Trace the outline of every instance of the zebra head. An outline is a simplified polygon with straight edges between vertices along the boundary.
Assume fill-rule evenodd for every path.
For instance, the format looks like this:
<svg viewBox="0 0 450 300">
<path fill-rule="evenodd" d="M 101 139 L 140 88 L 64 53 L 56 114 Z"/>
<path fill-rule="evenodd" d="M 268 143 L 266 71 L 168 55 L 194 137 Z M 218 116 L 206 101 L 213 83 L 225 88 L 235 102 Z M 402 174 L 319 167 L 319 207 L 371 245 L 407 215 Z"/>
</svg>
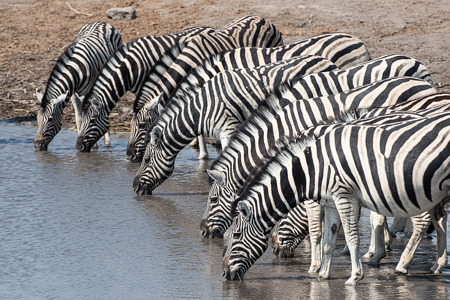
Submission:
<svg viewBox="0 0 450 300">
<path fill-rule="evenodd" d="M 98 99 L 92 99 L 86 109 L 84 106 L 81 115 L 80 126 L 76 145 L 76 149 L 82 152 L 90 152 L 91 149 L 104 134 L 108 131 L 109 127 L 109 116 L 102 102 Z"/>
<path fill-rule="evenodd" d="M 135 113 L 131 121 L 131 130 L 127 150 L 126 158 L 134 162 L 139 162 L 142 160 L 144 153 L 146 149 L 146 144 L 145 139 L 146 133 L 159 115 L 163 108 L 163 107 L 160 103 L 162 97 L 162 93 L 160 96 L 154 99 L 145 105 Z"/>
<path fill-rule="evenodd" d="M 283 228 L 282 223 L 285 220 L 283 219 L 279 222 L 278 222 L 273 231 L 272 238 L 272 243 L 273 247 L 272 251 L 277 257 L 284 258 L 290 258 L 294 256 L 294 252 L 297 247 L 304 239 L 290 232 L 279 231 Z"/>
<path fill-rule="evenodd" d="M 159 127 L 154 127 L 150 134 L 150 141 L 147 146 L 145 151 L 141 165 L 134 179 L 133 184 L 134 191 L 139 195 L 151 195 L 153 190 L 157 187 L 172 174 L 174 168 L 175 156 L 167 156 L 161 146 L 161 140 L 162 132 Z"/>
<path fill-rule="evenodd" d="M 40 108 L 37 115 L 38 129 L 36 137 L 34 143 L 34 147 L 40 150 L 47 150 L 49 144 L 57 133 L 59 132 L 62 126 L 62 113 L 65 106 L 66 101 L 68 94 L 68 90 L 66 93 L 49 100 L 43 101 L 44 95 L 37 88 L 36 93 L 37 99 L 40 104 Z"/>
<path fill-rule="evenodd" d="M 228 184 L 229 180 L 226 180 L 226 176 L 225 172 L 214 170 L 206 170 L 213 181 L 208 198 L 208 204 L 200 226 L 202 236 L 211 238 L 218 237 L 223 237 L 223 235 L 232 223 L 231 204 L 233 201 L 235 196 L 234 189 Z"/>
<path fill-rule="evenodd" d="M 223 276 L 229 280 L 242 280 L 244 274 L 265 251 L 268 246 L 268 237 L 269 233 L 260 228 L 255 221 L 254 213 L 250 204 L 246 203 L 246 201 L 240 201 L 237 205 L 237 209 L 239 213 L 234 219 L 230 235 L 224 249 L 223 264 Z"/>
</svg>

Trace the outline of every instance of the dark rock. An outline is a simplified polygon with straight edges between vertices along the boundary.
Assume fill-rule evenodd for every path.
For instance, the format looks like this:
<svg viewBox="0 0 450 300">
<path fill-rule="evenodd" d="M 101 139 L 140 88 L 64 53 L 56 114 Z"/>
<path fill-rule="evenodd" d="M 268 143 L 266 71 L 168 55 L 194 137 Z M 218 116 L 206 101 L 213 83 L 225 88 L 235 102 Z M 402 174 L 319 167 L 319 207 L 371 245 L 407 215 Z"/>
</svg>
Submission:
<svg viewBox="0 0 450 300">
<path fill-rule="evenodd" d="M 122 8 L 112 8 L 107 10 L 106 13 L 109 18 L 116 20 L 126 20 L 135 19 L 136 17 L 136 12 L 134 8 L 132 7 L 126 7 Z"/>
</svg>

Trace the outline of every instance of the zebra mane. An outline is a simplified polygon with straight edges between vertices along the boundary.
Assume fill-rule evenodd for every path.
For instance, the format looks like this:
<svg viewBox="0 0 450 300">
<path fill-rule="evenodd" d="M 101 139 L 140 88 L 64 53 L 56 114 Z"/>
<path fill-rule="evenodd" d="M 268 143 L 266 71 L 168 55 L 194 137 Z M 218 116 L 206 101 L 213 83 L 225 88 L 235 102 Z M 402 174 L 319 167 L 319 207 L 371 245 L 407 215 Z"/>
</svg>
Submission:
<svg viewBox="0 0 450 300">
<path fill-rule="evenodd" d="M 59 71 L 65 68 L 67 63 L 73 55 L 74 52 L 77 45 L 77 37 L 72 44 L 60 55 L 55 64 L 50 74 L 49 79 L 47 83 L 43 98 L 40 104 L 42 108 L 46 107 L 49 103 L 48 94 L 49 94 L 52 87 L 58 80 L 57 81 L 57 76 L 54 76 L 55 73 L 59 73 Z"/>
<path fill-rule="evenodd" d="M 241 188 L 237 191 L 235 200 L 232 202 L 231 211 L 233 217 L 236 213 L 236 209 L 239 202 L 252 196 L 258 186 L 265 185 L 264 182 L 272 172 L 277 172 L 286 165 L 286 161 L 289 164 L 292 160 L 315 142 L 318 137 L 317 136 L 301 135 L 291 139 L 287 138 L 280 138 L 276 143 L 279 150 L 277 156 L 272 156 L 267 159 L 263 159 L 255 172 L 252 176 L 248 176 Z"/>
<path fill-rule="evenodd" d="M 180 54 L 186 45 L 185 43 L 176 43 L 170 50 L 165 53 L 152 69 L 149 70 L 145 76 L 146 80 L 142 85 L 138 92 L 136 96 L 136 101 L 134 101 L 133 110 L 136 114 L 148 101 L 152 100 L 142 96 L 143 90 L 150 90 L 157 85 L 161 78 L 167 71 Z"/>
<path fill-rule="evenodd" d="M 91 103 L 90 99 L 94 93 L 94 88 L 99 77 L 103 75 L 103 73 L 115 68 L 121 63 L 128 53 L 133 46 L 139 38 L 137 38 L 115 49 L 114 53 L 110 56 L 108 60 L 103 66 L 101 70 L 97 74 L 95 78 L 92 82 L 82 102 L 82 111 L 85 111 L 89 107 Z"/>
<path fill-rule="evenodd" d="M 285 83 L 280 85 L 277 91 L 273 91 L 267 96 L 266 100 L 259 105 L 236 131 L 231 136 L 229 145 L 222 152 L 216 160 L 211 164 L 210 169 L 217 169 L 226 164 L 227 157 L 234 156 L 235 154 L 241 147 L 242 140 L 248 140 L 258 135 L 260 129 L 265 127 L 268 121 L 276 117 L 278 113 L 282 108 L 280 104 L 281 99 L 283 99 L 282 95 L 290 90 L 290 85 Z"/>
<path fill-rule="evenodd" d="M 146 133 L 145 143 L 149 143 L 149 134 L 157 125 L 161 125 L 169 121 L 173 118 L 177 116 L 182 106 L 187 103 L 194 98 L 197 94 L 195 90 L 189 90 L 187 91 L 180 91 L 176 96 L 171 98 L 166 104 L 163 109 L 153 123 L 149 128 Z"/>
</svg>

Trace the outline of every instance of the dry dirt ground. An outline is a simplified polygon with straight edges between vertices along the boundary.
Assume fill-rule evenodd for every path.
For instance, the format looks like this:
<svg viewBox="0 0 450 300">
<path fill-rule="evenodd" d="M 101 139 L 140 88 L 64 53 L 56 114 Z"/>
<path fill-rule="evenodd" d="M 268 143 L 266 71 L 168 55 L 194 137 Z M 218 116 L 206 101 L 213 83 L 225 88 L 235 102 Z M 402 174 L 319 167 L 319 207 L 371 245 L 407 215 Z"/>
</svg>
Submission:
<svg viewBox="0 0 450 300">
<path fill-rule="evenodd" d="M 0 5 L 0 119 L 23 118 L 32 121 L 38 110 L 35 93 L 36 88 L 45 89 L 46 82 L 57 58 L 74 39 L 79 29 L 87 23 L 95 21 L 107 21 L 121 32 L 124 42 L 146 35 L 161 35 L 180 30 L 187 27 L 202 25 L 218 28 L 241 16 L 248 15 L 258 15 L 275 24 L 283 34 L 285 44 L 316 34 L 335 31 L 349 33 L 360 38 L 367 46 L 373 58 L 389 54 L 398 54 L 407 55 L 417 59 L 426 65 L 431 72 L 436 86 L 440 91 L 450 91 L 450 56 L 450 0 L 435 1 L 415 0 L 392 1 L 344 0 L 280 0 L 276 1 L 260 0 L 233 1 L 229 0 L 206 0 L 202 1 L 186 0 L 157 1 L 153 0 L 132 1 L 122 0 L 111 1 L 105 0 L 32 1 L 28 0 L 1 0 Z M 112 132 L 127 128 L 130 117 L 128 113 L 133 101 L 133 95 L 129 94 L 122 99 L 114 110 L 111 119 Z M 133 20 L 119 21 L 108 19 L 105 12 L 108 8 L 133 6 L 137 13 L 137 18 Z M 65 126 L 73 126 L 72 109 L 66 109 L 65 114 Z M 78 12 L 72 11 L 67 3 Z"/>
</svg>

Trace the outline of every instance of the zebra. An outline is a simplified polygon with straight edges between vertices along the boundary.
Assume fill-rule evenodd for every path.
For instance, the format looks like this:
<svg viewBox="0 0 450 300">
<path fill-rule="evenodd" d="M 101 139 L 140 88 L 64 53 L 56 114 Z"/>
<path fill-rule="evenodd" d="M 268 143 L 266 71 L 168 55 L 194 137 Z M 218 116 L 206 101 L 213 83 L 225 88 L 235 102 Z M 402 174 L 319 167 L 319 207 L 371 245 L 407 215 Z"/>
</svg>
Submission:
<svg viewBox="0 0 450 300">
<path fill-rule="evenodd" d="M 233 137 L 232 143 L 221 153 L 219 157 L 211 166 L 208 172 L 212 180 L 212 187 L 209 194 L 208 206 L 201 222 L 202 236 L 222 236 L 231 223 L 231 203 L 237 190 L 241 187 L 242 183 L 239 179 L 249 177 L 258 160 L 272 151 L 272 146 L 282 135 L 294 137 L 308 127 L 316 125 L 318 123 L 307 123 L 303 125 L 292 126 L 292 124 L 301 124 L 298 119 L 304 117 L 299 113 L 300 101 L 294 102 L 284 107 L 282 111 L 272 111 L 269 104 L 273 102 L 279 102 L 276 98 L 266 103 L 253 112 L 252 116 L 240 127 Z M 368 113 L 367 117 L 389 114 L 390 111 L 415 111 L 450 103 L 450 94 L 431 94 L 425 97 L 421 97 L 394 105 L 387 108 L 379 108 Z M 311 228 L 315 230 L 310 232 L 312 241 L 311 246 L 312 259 L 310 273 L 317 272 L 320 265 L 320 252 L 321 228 Z M 286 243 L 283 248 L 288 247 L 294 247 L 298 245 L 287 236 L 280 232 L 281 238 Z M 289 232 L 292 225 L 288 215 L 283 231 Z M 276 251 L 287 252 L 292 252 L 294 248 L 288 249 L 276 249 Z M 319 123 L 324 120 L 319 116 L 311 119 Z M 362 100 L 361 103 L 371 103 L 367 100 Z M 375 91 L 373 97 L 378 96 L 378 91 Z M 375 256 L 374 264 L 379 259 Z M 360 107 L 370 107 L 367 105 L 360 105 Z M 395 97 L 399 94 L 392 92 Z M 434 93 L 434 88 L 429 91 Z M 311 115 L 315 111 L 311 109 Z M 358 95 L 353 98 L 358 99 Z"/>
<path fill-rule="evenodd" d="M 288 83 L 304 75 L 320 71 L 328 71 L 337 68 L 334 64 L 324 58 L 316 56 L 304 56 L 281 62 L 262 66 L 252 69 L 240 69 L 222 72 L 217 75 L 199 90 L 194 90 L 177 98 L 173 98 L 149 129 L 150 139 L 145 152 L 143 160 L 133 183 L 134 191 L 139 194 L 148 194 L 172 174 L 176 156 L 183 148 L 199 135 L 206 135 L 219 138 L 224 149 L 227 145 L 228 139 L 235 128 L 241 124 L 249 115 L 252 109 L 256 107 L 264 96 L 270 93 L 272 88 L 283 82 Z"/>
<path fill-rule="evenodd" d="M 74 93 L 85 94 L 101 68 L 114 53 L 119 48 L 123 45 L 120 33 L 110 24 L 103 22 L 94 22 L 87 24 L 80 29 L 74 41 L 58 59 L 48 79 L 45 93 L 41 93 L 37 88 L 36 95 L 40 106 L 37 117 L 38 125 L 38 130 L 34 143 L 34 147 L 40 150 L 47 150 L 49 144 L 60 130 L 62 126 L 62 113 L 70 98 L 72 100 L 75 110 L 76 123 L 78 129 L 79 123 L 78 105 L 75 101 Z"/>
<path fill-rule="evenodd" d="M 200 64 L 203 59 L 219 52 L 243 46 L 256 46 L 267 47 L 276 46 L 282 44 L 282 40 L 280 32 L 269 22 L 259 17 L 247 16 L 236 20 L 218 30 L 212 31 L 205 31 L 193 37 L 188 41 L 177 59 L 171 66 L 169 70 L 165 73 L 168 84 L 164 85 L 164 89 L 173 88 L 180 79 L 190 70 Z M 92 146 L 108 129 L 108 120 L 110 111 L 122 94 L 118 92 L 128 88 L 120 83 L 106 78 L 107 85 L 101 86 L 97 92 L 93 87 L 94 92 L 85 99 L 83 103 L 83 115 L 81 123 L 81 129 L 79 133 L 76 145 L 76 149 L 85 152 L 89 152 Z M 143 72 L 138 73 L 147 80 L 150 73 Z M 130 90 L 134 91 L 140 86 L 135 86 Z M 141 79 L 139 83 L 144 82 Z"/>
<path fill-rule="evenodd" d="M 170 50 L 175 44 L 184 43 L 194 36 L 203 32 L 214 30 L 208 27 L 193 27 L 162 36 L 147 36 L 138 38 L 131 41 L 117 50 L 103 66 L 95 80 L 86 92 L 81 107 L 80 130 L 82 131 L 83 124 L 86 115 L 86 111 L 89 109 L 91 114 L 98 115 L 99 109 L 106 105 L 108 110 L 111 110 L 124 94 L 129 90 L 135 93 L 144 79 L 146 74 L 163 55 L 166 51 Z M 107 119 L 104 124 L 109 127 Z M 77 100 L 81 103 L 81 98 Z"/>
<path fill-rule="evenodd" d="M 357 117 L 361 120 L 354 122 L 360 125 L 371 125 L 374 121 L 377 125 L 382 124 L 380 119 L 373 119 L 384 115 L 384 122 L 392 122 L 391 119 L 423 117 L 435 113 L 446 112 L 450 112 L 450 94 L 439 94 L 421 99 L 412 100 L 413 105 L 419 109 L 415 111 L 409 111 L 405 109 L 407 103 L 402 103 L 391 107 L 387 109 L 373 109 L 371 113 L 367 113 Z M 442 204 L 434 208 L 432 213 L 428 211 L 416 216 L 411 217 L 414 228 L 413 234 L 404 250 L 398 263 L 395 269 L 396 272 L 406 274 L 407 270 L 406 268 L 413 258 L 415 251 L 431 222 L 439 222 L 439 218 L 446 218 L 446 213 Z M 368 253 L 374 256 L 369 255 L 368 258 L 373 258 L 367 263 L 370 265 L 378 265 L 380 259 L 385 256 L 384 249 L 385 249 L 381 231 L 385 230 L 385 217 L 375 212 L 371 211 L 370 218 L 372 229 L 372 238 Z M 438 253 L 436 262 L 430 270 L 435 273 L 439 273 L 442 268 L 446 266 L 446 246 L 445 234 L 438 230 Z M 321 125 L 311 129 L 304 135 L 309 135 L 321 136 L 332 130 L 338 126 L 348 125 L 346 124 L 335 124 L 331 125 Z M 328 278 L 328 275 L 332 252 L 328 251 L 324 251 L 324 261 L 321 267 L 326 266 L 323 277 Z M 335 222 L 339 222 L 333 202 L 326 205 L 330 205 L 331 211 L 328 209 L 325 215 L 328 219 L 333 219 L 333 214 Z M 283 219 L 283 226 L 286 226 L 287 219 Z M 325 227 L 325 232 L 330 232 L 330 228 Z M 374 247 L 379 252 L 374 254 Z M 441 220 L 444 225 L 447 220 Z M 261 163 L 263 166 L 259 166 L 260 170 L 265 164 Z M 277 149 L 277 154 L 282 150 Z M 379 114 L 384 111 L 386 114 Z M 254 175 L 259 171 L 254 171 Z M 290 139 L 284 139 L 286 142 Z"/>
<path fill-rule="evenodd" d="M 247 68 L 251 68 L 304 55 L 318 55 L 328 59 L 341 69 L 350 67 L 367 61 L 371 58 L 367 48 L 362 41 L 352 35 L 341 33 L 327 33 L 306 38 L 288 45 L 269 48 L 244 47 L 221 53 L 205 60 L 178 84 L 171 97 L 176 97 L 179 89 L 184 90 L 197 87 L 201 87 L 209 80 L 220 72 L 227 70 Z M 145 150 L 145 133 L 158 115 L 160 105 L 165 106 L 170 98 L 166 100 L 162 97 L 153 97 L 153 89 L 178 56 L 181 49 L 174 47 L 169 55 L 160 60 L 161 65 L 157 66 L 146 82 L 142 86 L 136 96 L 133 109 L 134 115 L 131 121 L 131 130 L 127 150 L 127 158 L 134 162 L 141 161 Z M 208 154 L 200 148 L 199 158 L 205 158 Z"/>
<path fill-rule="evenodd" d="M 307 237 L 309 233 L 308 214 L 304 203 L 299 203 L 295 208 L 291 210 L 289 214 L 289 218 L 284 218 L 279 221 L 274 228 L 272 236 L 272 252 L 278 257 L 293 257 L 293 252 L 302 241 Z M 283 224 L 287 221 L 289 224 L 287 225 Z M 295 227 L 294 225 L 290 222 L 295 222 Z"/>
<path fill-rule="evenodd" d="M 231 223 L 228 213 L 233 194 L 249 174 L 244 171 L 253 169 L 251 163 L 257 161 L 257 156 L 250 160 L 244 159 L 244 153 L 241 149 L 252 151 L 252 147 L 243 147 L 240 143 L 248 144 L 250 139 L 252 139 L 260 133 L 260 128 L 265 128 L 270 119 L 268 115 L 275 116 L 276 112 L 266 112 L 259 114 L 254 112 L 257 123 L 251 122 L 252 116 L 247 122 L 251 127 L 242 127 L 241 133 L 236 133 L 233 137 L 234 147 L 223 151 L 219 157 L 210 168 L 210 175 L 213 182 L 207 207 L 200 228 L 204 237 L 222 236 L 225 231 Z M 370 61 L 345 70 L 315 73 L 304 77 L 294 85 L 293 89 L 284 95 L 292 101 L 306 97 L 323 97 L 327 95 L 342 93 L 374 81 L 406 74 L 426 80 L 430 85 L 432 82 L 430 74 L 422 64 L 412 58 L 396 55 L 391 55 Z M 297 102 L 285 109 L 292 109 L 289 116 L 291 124 L 284 124 L 278 127 L 274 126 L 273 130 L 303 130 L 325 117 L 321 112 L 328 103 L 340 103 L 340 100 L 323 98 L 317 100 L 317 106 L 312 102 Z M 371 106 L 373 101 L 379 94 L 383 94 L 383 90 L 389 83 L 394 85 L 385 89 L 384 94 L 393 93 L 389 96 L 394 99 L 395 84 L 408 83 L 404 80 L 387 80 L 385 85 L 376 84 L 372 86 L 373 90 L 367 95 L 359 91 L 349 93 L 350 98 L 358 99 L 359 95 L 366 97 L 365 104 Z M 261 146 L 253 155 L 263 155 L 277 138 L 265 138 L 251 146 Z M 300 108 L 307 112 L 311 115 L 307 121 L 303 122 L 296 121 L 297 128 L 291 126 L 299 116 Z M 408 94 L 409 87 L 405 86 L 398 90 L 405 92 L 404 96 L 408 97 L 416 92 Z M 341 112 L 333 106 L 327 114 L 331 116 Z M 274 105 L 283 101 L 282 99 L 272 95 Z M 425 82 L 424 88 L 428 90 L 431 86 Z M 242 134 L 242 143 L 236 138 Z M 216 186 L 218 181 L 228 183 Z M 242 167 L 237 167 L 244 163 L 249 164 Z M 241 172 L 230 171 L 237 168 Z M 422 81 L 415 82 L 422 86 Z M 228 166 L 228 164 L 238 164 L 235 166 Z M 211 197 L 214 197 L 214 203 L 211 202 Z M 431 93 L 436 92 L 432 88 Z M 222 196 L 227 198 L 222 200 Z"/>
<path fill-rule="evenodd" d="M 224 253 L 223 264 L 224 276 L 228 279 L 242 278 L 245 272 L 267 248 L 268 235 L 275 224 L 298 203 L 310 199 L 325 205 L 330 202 L 336 206 L 344 231 L 351 256 L 352 268 L 351 276 L 345 283 L 353 286 L 364 277 L 359 252 L 358 219 L 359 205 L 383 215 L 403 217 L 412 216 L 431 210 L 437 205 L 448 200 L 450 193 L 450 112 L 441 112 L 421 117 L 417 116 L 401 121 L 379 125 L 351 125 L 341 126 L 316 139 L 306 135 L 299 138 L 297 142 L 290 144 L 289 149 L 276 157 L 253 178 L 249 178 L 250 182 L 246 189 L 239 194 L 234 203 L 238 214 L 233 222 L 232 230 Z M 324 251 L 332 253 L 335 245 L 337 228 L 335 225 L 324 244 Z M 328 278 L 328 269 L 324 263 L 319 274 L 319 278 Z M 441 233 L 445 234 L 445 227 L 436 222 L 435 227 L 442 226 Z"/>
</svg>

